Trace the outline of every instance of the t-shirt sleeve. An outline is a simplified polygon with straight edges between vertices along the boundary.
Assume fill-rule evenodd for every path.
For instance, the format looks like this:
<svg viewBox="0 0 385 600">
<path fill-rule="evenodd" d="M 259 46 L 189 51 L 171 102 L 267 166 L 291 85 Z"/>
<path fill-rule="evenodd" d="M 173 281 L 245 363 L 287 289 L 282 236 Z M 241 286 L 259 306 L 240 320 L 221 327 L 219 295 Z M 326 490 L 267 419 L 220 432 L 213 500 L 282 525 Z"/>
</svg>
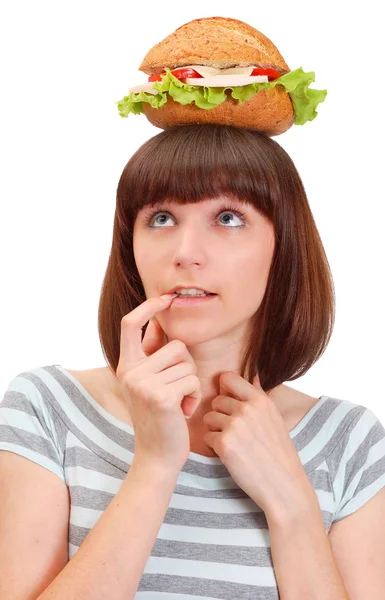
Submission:
<svg viewBox="0 0 385 600">
<path fill-rule="evenodd" d="M 336 502 L 336 509 L 333 521 L 338 521 L 358 510 L 378 492 L 385 486 L 385 429 L 383 424 L 372 410 L 358 405 L 358 410 L 353 412 L 352 421 L 334 451 L 335 480 L 333 484 Z"/>
<path fill-rule="evenodd" d="M 23 456 L 53 472 L 65 482 L 64 463 L 64 454 L 60 441 L 60 435 L 54 422 L 57 418 L 31 379 L 24 378 L 21 373 L 11 381 L 0 402 L 0 450 L 7 450 Z"/>
</svg>

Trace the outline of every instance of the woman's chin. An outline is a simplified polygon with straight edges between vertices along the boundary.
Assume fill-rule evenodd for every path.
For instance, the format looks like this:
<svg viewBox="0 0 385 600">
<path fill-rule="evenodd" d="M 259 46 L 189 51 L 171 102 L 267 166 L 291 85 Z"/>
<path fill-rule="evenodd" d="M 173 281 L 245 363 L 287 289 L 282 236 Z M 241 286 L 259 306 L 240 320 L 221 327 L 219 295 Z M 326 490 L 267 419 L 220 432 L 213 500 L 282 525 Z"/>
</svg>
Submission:
<svg viewBox="0 0 385 600">
<path fill-rule="evenodd" d="M 200 332 L 199 327 L 194 326 L 193 331 L 189 332 L 187 326 L 182 324 L 180 327 L 171 327 L 166 335 L 167 343 L 168 343 L 174 340 L 179 340 L 183 342 L 187 347 L 193 347 L 211 341 L 216 335 L 214 332 L 210 333 L 207 327 L 202 326 L 202 330 Z"/>
</svg>

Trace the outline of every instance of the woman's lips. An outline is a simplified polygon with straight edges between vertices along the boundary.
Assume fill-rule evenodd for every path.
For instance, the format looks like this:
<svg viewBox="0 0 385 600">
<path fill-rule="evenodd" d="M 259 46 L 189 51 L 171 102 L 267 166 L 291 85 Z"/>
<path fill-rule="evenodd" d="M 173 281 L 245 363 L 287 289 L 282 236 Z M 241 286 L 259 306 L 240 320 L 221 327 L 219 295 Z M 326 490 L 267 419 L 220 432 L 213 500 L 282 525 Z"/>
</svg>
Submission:
<svg viewBox="0 0 385 600">
<path fill-rule="evenodd" d="M 205 296 L 179 296 L 174 299 L 169 307 L 176 306 L 186 307 L 193 306 L 203 306 L 204 304 L 209 302 L 216 298 L 216 294 Z"/>
</svg>

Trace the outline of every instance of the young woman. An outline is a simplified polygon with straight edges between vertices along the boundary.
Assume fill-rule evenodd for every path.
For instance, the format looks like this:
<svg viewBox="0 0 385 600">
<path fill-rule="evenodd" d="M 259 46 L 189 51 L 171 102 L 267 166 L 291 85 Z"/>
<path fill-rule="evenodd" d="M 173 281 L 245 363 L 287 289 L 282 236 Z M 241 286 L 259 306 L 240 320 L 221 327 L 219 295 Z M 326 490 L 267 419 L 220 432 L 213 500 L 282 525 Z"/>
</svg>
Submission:
<svg viewBox="0 0 385 600">
<path fill-rule="evenodd" d="M 11 382 L 0 405 L 0 558 L 2 598 L 57 600 L 80 597 L 84 600 L 172 597 L 247 598 L 310 597 L 310 589 L 323 587 L 325 598 L 345 598 L 358 584 L 354 560 L 365 560 L 355 546 L 353 555 L 344 519 L 372 500 L 383 504 L 385 480 L 385 429 L 369 408 L 325 395 L 313 397 L 284 384 L 303 376 L 325 351 L 333 330 L 335 305 L 332 277 L 301 179 L 293 163 L 281 146 L 263 133 L 246 128 L 210 124 L 172 127 L 149 139 L 128 161 L 119 181 L 111 252 L 100 298 L 99 334 L 107 366 L 78 372 L 54 364 L 18 374 Z M 370 580 L 379 582 L 380 570 L 372 559 Z M 366 520 L 366 533 L 373 548 L 375 531 Z M 177 289 L 179 296 L 160 297 Z"/>
</svg>

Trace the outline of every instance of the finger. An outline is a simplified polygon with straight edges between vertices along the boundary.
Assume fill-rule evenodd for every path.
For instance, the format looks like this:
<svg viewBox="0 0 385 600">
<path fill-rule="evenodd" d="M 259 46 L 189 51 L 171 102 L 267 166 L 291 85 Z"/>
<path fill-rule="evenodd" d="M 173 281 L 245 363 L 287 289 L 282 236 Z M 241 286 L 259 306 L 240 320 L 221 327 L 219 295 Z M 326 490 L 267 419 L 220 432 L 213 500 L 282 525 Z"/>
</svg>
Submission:
<svg viewBox="0 0 385 600">
<path fill-rule="evenodd" d="M 226 372 L 220 377 L 219 381 L 220 395 L 227 396 L 234 399 L 242 401 L 246 401 L 250 400 L 254 397 L 255 393 L 255 389 L 253 390 L 250 383 L 243 378 L 235 372 Z"/>
<path fill-rule="evenodd" d="M 185 415 L 189 418 L 193 415 L 196 410 L 201 402 L 201 392 L 199 392 L 185 396 L 184 397 L 181 404 L 181 407 Z"/>
<path fill-rule="evenodd" d="M 153 297 L 148 299 L 122 318 L 121 325 L 120 352 L 119 365 L 120 372 L 125 373 L 133 363 L 137 363 L 146 356 L 143 351 L 142 346 L 142 329 L 147 322 L 158 312 L 162 311 L 170 307 L 175 296 L 169 296 L 166 300 L 161 297 Z"/>
<path fill-rule="evenodd" d="M 238 399 L 238 397 L 235 390 L 239 391 L 239 381 L 233 376 L 236 374 L 227 372 L 223 373 L 219 380 L 219 395 L 235 399 Z"/>
<path fill-rule="evenodd" d="M 210 431 L 222 431 L 228 423 L 228 414 L 219 412 L 210 412 L 205 415 L 203 420 L 205 424 L 206 424 Z"/>
<path fill-rule="evenodd" d="M 217 413 L 221 413 L 229 415 L 233 414 L 232 413 L 232 402 L 234 402 L 234 399 L 228 396 L 222 395 L 218 395 L 212 400 L 211 405 L 212 409 Z"/>
<path fill-rule="evenodd" d="M 166 341 L 166 336 L 159 322 L 158 322 L 154 316 L 149 322 L 142 342 L 142 347 L 143 351 L 148 357 L 165 345 Z"/>
</svg>

